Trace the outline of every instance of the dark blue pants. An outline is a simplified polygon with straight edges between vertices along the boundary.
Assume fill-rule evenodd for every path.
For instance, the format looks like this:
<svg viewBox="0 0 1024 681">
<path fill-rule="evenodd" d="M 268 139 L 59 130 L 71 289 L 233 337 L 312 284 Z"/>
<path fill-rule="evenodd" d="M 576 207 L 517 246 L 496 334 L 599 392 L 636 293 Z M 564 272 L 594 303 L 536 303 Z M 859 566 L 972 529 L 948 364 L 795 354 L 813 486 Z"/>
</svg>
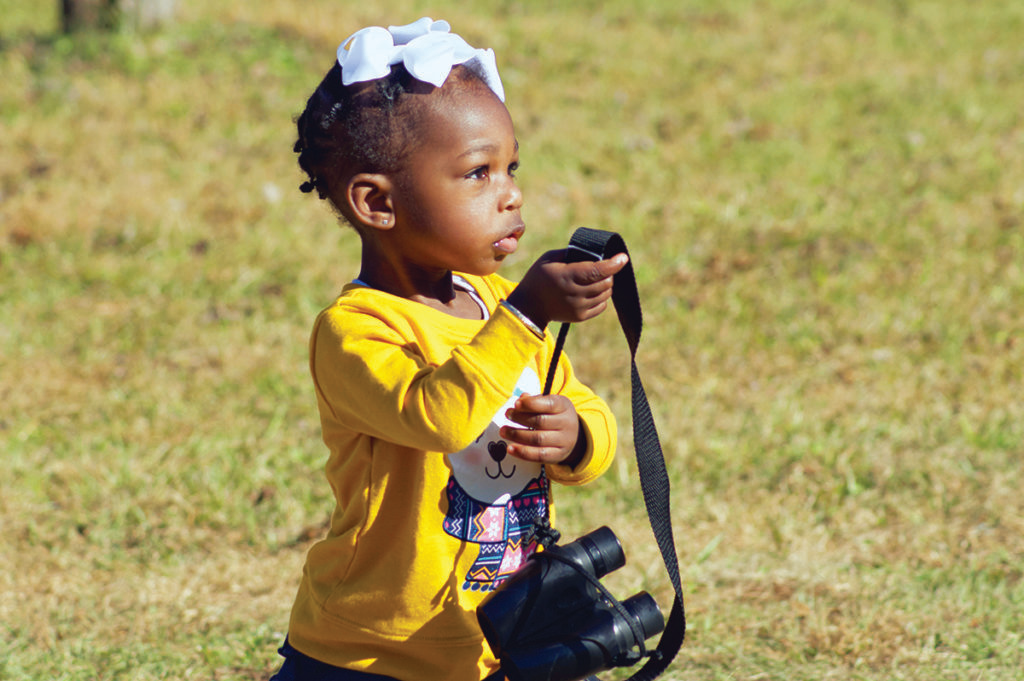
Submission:
<svg viewBox="0 0 1024 681">
<path fill-rule="evenodd" d="M 333 666 L 314 659 L 298 651 L 291 646 L 286 639 L 278 652 L 286 659 L 278 671 L 269 681 L 399 681 L 390 677 L 364 672 L 349 670 Z M 504 677 L 499 673 L 484 681 L 501 681 Z"/>
</svg>

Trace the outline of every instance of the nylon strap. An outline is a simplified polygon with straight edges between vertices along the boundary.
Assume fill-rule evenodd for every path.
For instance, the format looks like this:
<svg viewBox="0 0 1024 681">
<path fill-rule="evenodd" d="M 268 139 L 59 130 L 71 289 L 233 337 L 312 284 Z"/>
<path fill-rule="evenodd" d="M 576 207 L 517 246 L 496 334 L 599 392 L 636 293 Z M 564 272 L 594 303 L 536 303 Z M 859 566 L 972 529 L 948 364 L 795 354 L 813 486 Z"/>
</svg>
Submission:
<svg viewBox="0 0 1024 681">
<path fill-rule="evenodd" d="M 674 590 L 674 603 L 655 652 L 644 666 L 626 681 L 650 681 L 660 675 L 673 660 L 685 638 L 686 623 L 678 561 L 672 530 L 670 508 L 670 485 L 663 454 L 651 411 L 636 365 L 636 354 L 642 330 L 642 312 L 631 260 L 614 276 L 612 300 L 631 355 L 632 417 L 634 447 L 642 490 L 649 521 Z M 619 253 L 629 253 L 622 238 L 618 233 L 588 228 L 578 228 L 570 239 L 566 262 L 608 259 Z M 545 384 L 545 394 L 550 392 L 559 359 L 570 325 L 563 322 L 557 336 L 555 350 Z"/>
</svg>

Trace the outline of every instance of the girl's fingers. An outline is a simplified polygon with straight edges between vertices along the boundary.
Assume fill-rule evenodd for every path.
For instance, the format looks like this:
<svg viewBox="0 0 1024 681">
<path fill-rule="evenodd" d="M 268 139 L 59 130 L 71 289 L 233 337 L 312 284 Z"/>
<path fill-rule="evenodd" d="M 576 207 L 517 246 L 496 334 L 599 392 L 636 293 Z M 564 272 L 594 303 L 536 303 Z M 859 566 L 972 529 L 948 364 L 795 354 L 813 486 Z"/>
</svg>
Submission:
<svg viewBox="0 0 1024 681">
<path fill-rule="evenodd" d="M 560 454 L 562 450 L 554 447 L 546 448 L 531 447 L 512 443 L 510 442 L 508 451 L 510 455 L 518 459 L 542 463 L 557 463 L 561 461 Z"/>
<path fill-rule="evenodd" d="M 630 261 L 625 253 L 619 253 L 609 259 L 598 261 L 587 261 L 570 264 L 577 281 L 582 284 L 591 284 L 601 282 L 609 279 L 621 270 Z"/>
<path fill-rule="evenodd" d="M 505 417 L 522 427 L 503 426 L 499 434 L 508 444 L 510 454 L 524 460 L 548 462 L 561 462 L 571 452 L 580 435 L 580 422 L 571 402 L 563 396 L 556 395 L 523 395 L 518 398 L 514 406 L 506 411 Z"/>
<path fill-rule="evenodd" d="M 552 414 L 562 412 L 566 410 L 566 398 L 559 395 L 532 394 L 523 394 L 517 400 L 514 406 L 510 411 L 538 414 Z"/>
<path fill-rule="evenodd" d="M 552 431 L 529 429 L 520 429 L 505 427 L 500 432 L 501 437 L 510 443 L 515 444 L 532 447 L 546 447 L 554 445 L 553 440 L 557 433 L 556 431 Z"/>
<path fill-rule="evenodd" d="M 567 441 L 562 441 L 561 434 L 557 431 L 533 430 L 519 429 L 504 427 L 501 433 L 502 438 L 508 443 L 508 452 L 511 456 L 528 461 L 549 462 L 556 462 L 562 460 L 570 448 Z"/>
</svg>

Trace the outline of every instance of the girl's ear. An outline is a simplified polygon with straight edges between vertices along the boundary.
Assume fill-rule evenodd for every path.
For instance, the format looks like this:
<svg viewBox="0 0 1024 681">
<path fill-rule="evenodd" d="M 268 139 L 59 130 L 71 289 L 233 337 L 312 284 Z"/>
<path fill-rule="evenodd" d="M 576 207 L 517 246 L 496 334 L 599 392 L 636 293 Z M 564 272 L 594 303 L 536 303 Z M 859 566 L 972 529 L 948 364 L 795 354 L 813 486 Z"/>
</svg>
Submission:
<svg viewBox="0 0 1024 681">
<path fill-rule="evenodd" d="M 351 178 L 347 187 L 347 201 L 355 219 L 361 224 L 370 228 L 387 230 L 392 228 L 395 223 L 394 209 L 392 197 L 393 185 L 389 177 L 383 174 L 371 173 L 360 173 Z"/>
</svg>

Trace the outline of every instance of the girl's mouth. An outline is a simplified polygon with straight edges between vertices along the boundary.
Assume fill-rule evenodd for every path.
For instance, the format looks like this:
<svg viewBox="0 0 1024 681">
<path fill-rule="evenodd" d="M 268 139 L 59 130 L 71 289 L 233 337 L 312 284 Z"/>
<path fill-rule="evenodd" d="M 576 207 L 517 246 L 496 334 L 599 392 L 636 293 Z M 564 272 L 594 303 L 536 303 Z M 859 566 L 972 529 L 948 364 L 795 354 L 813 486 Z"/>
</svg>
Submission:
<svg viewBox="0 0 1024 681">
<path fill-rule="evenodd" d="M 524 232 L 524 227 L 521 225 L 507 236 L 500 239 L 493 244 L 496 250 L 507 255 L 515 253 L 518 248 L 518 243 Z"/>
</svg>

